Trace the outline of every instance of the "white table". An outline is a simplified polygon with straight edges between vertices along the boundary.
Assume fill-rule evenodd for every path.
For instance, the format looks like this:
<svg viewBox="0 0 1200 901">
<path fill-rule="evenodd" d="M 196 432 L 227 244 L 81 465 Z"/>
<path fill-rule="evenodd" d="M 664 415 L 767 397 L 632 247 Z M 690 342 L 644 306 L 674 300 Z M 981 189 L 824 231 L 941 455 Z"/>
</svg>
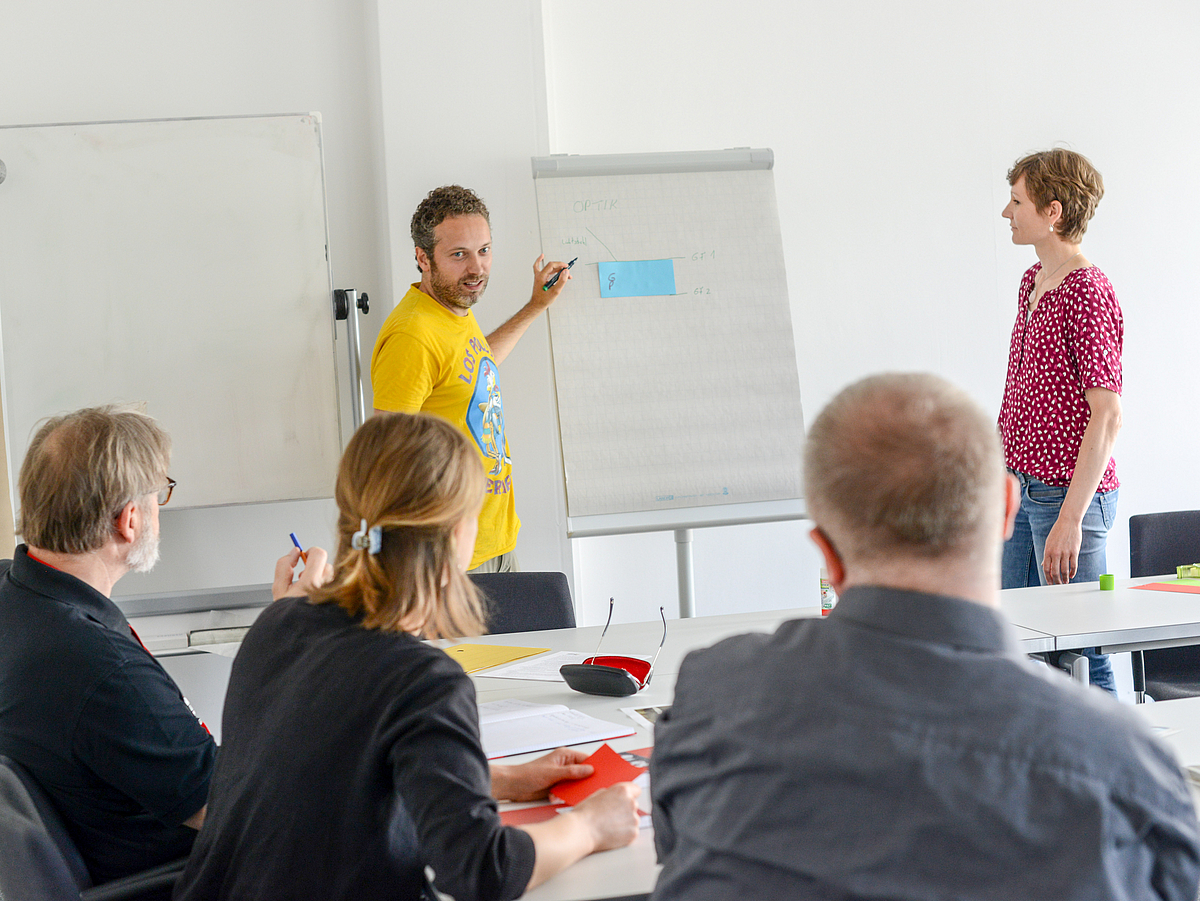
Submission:
<svg viewBox="0 0 1200 901">
<path fill-rule="evenodd" d="M 666 706 L 672 701 L 676 677 L 686 653 L 733 635 L 755 631 L 770 632 L 786 619 L 820 615 L 820 608 L 703 617 L 668 621 L 666 642 L 656 664 L 650 686 L 628 698 L 609 698 L 580 694 L 564 684 L 493 678 L 483 672 L 472 675 L 480 702 L 515 697 L 536 703 L 562 704 L 613 723 L 635 725 L 620 708 Z M 524 896 L 531 901 L 578 901 L 649 892 L 658 874 L 652 828 L 644 828 L 631 846 L 587 857 Z M 592 654 L 600 637 L 602 626 L 575 629 L 482 636 L 466 642 L 529 647 L 547 647 L 556 651 L 577 651 Z M 611 625 L 603 641 L 602 654 L 652 655 L 662 637 L 662 622 Z M 635 735 L 608 742 L 617 751 L 646 747 L 654 742 L 650 730 L 637 728 Z M 539 756 L 534 754 L 503 759 L 515 762 Z M 590 753 L 599 743 L 580 746 Z M 649 811 L 649 798 L 642 800 L 644 810 Z"/>
<path fill-rule="evenodd" d="M 596 717 L 623 724 L 632 723 L 620 708 L 668 706 L 673 698 L 675 680 L 684 657 L 689 652 L 737 634 L 773 631 L 782 621 L 802 617 L 820 617 L 819 607 L 705 617 L 668 621 L 666 640 L 649 687 L 629 698 L 606 698 L 579 694 L 563 684 L 492 678 L 484 671 L 473 676 L 480 702 L 515 697 L 536 703 L 563 704 Z M 659 868 L 654 853 L 652 829 L 643 829 L 632 846 L 588 857 L 526 895 L 530 901 L 578 901 L 649 892 L 652 888 Z M 603 628 L 598 626 L 567 630 L 506 634 L 467 639 L 471 643 L 537 647 L 593 653 Z M 611 625 L 601 648 L 602 653 L 639 655 L 652 654 L 663 632 L 660 622 Z M 1054 637 L 1023 627 L 1014 627 L 1019 642 L 1028 653 L 1054 650 Z M 617 751 L 644 747 L 653 743 L 650 730 L 639 729 L 634 736 L 608 742 Z M 505 760 L 519 761 L 537 756 L 526 755 Z M 596 743 L 581 747 L 589 752 L 600 745 Z M 642 808 L 649 811 L 648 798 Z"/>
<path fill-rule="evenodd" d="M 1200 697 L 1194 697 L 1140 705 L 1136 707 L 1137 712 L 1153 726 L 1166 729 L 1161 735 L 1162 740 L 1172 748 L 1182 766 L 1200 766 Z"/>
<path fill-rule="evenodd" d="M 635 725 L 620 708 L 666 706 L 672 701 L 676 677 L 686 653 L 737 634 L 772 631 L 783 621 L 800 617 L 820 617 L 819 607 L 668 620 L 666 640 L 648 688 L 629 698 L 604 698 L 577 693 L 560 683 L 499 679 L 482 672 L 473 676 L 480 702 L 515 697 L 537 703 L 562 704 L 612 722 Z M 658 873 L 651 829 L 643 829 L 632 846 L 588 857 L 525 896 L 533 901 L 578 901 L 649 892 Z M 472 643 L 535 647 L 594 653 L 603 627 L 482 636 L 463 640 Z M 600 650 L 605 654 L 652 655 L 662 636 L 662 621 L 611 625 Z M 205 685 L 206 719 L 219 730 L 219 718 L 211 712 L 223 696 L 229 668 L 225 658 L 214 658 L 210 667 L 197 666 L 203 655 L 162 659 L 174 676 L 185 682 L 199 678 L 198 668 L 208 672 L 207 679 L 220 681 L 219 692 L 214 685 Z M 1055 637 L 1030 627 L 1013 627 L 1022 648 L 1031 653 L 1055 650 Z M 635 728 L 635 735 L 609 742 L 618 751 L 652 745 L 651 730 Z M 514 762 L 539 755 L 526 755 L 505 759 Z M 589 753 L 600 744 L 580 746 Z M 642 809 L 650 810 L 648 797 Z"/>
<path fill-rule="evenodd" d="M 1152 726 L 1162 730 L 1158 737 L 1172 749 L 1182 768 L 1200 767 L 1200 697 L 1195 697 L 1137 705 L 1135 709 Z M 1189 777 L 1188 782 L 1194 803 L 1200 811 L 1200 784 Z"/>
<path fill-rule="evenodd" d="M 1001 609 L 1010 622 L 1054 637 L 1055 650 L 1075 650 L 1096 646 L 1106 653 L 1200 644 L 1200 594 L 1134 589 L 1134 585 L 1171 580 L 1169 576 L 1133 579 L 1118 579 L 1115 590 L 1101 592 L 1097 582 L 1013 589 L 1000 592 Z"/>
</svg>

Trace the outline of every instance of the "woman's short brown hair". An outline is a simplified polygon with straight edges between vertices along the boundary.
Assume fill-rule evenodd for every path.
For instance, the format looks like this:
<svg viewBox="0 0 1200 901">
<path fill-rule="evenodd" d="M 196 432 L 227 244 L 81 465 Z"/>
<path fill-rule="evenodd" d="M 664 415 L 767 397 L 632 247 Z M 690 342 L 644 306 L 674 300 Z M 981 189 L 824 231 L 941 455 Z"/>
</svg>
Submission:
<svg viewBox="0 0 1200 901">
<path fill-rule="evenodd" d="M 1062 216 L 1054 229 L 1066 241 L 1073 243 L 1080 242 L 1104 192 L 1102 177 L 1088 159 L 1075 152 L 1061 147 L 1028 155 L 1017 161 L 1007 174 L 1009 184 L 1014 185 L 1023 176 L 1025 180 L 1025 189 L 1039 213 L 1044 213 L 1051 203 L 1056 200 L 1062 205 Z"/>
<path fill-rule="evenodd" d="M 171 443 L 168 435 L 150 416 L 135 410 L 113 406 L 87 408 L 45 420 L 36 431 L 21 466 L 18 480 L 19 510 L 16 532 L 31 546 L 56 553 L 83 554 L 102 548 L 114 531 L 114 519 L 126 505 L 166 485 Z"/>
<path fill-rule="evenodd" d="M 336 485 L 339 540 L 333 579 L 311 596 L 314 603 L 336 603 L 353 616 L 361 616 L 363 627 L 391 631 L 420 629 L 428 637 L 458 637 L 483 632 L 484 615 L 481 600 L 472 582 L 459 567 L 453 529 L 466 517 L 477 515 L 483 497 L 484 475 L 478 455 L 463 435 L 445 420 L 425 414 L 385 413 L 368 419 L 350 440 L 342 458 Z M 380 526 L 383 535 L 378 553 L 354 545 L 353 537 L 365 519 L 368 528 Z"/>
</svg>

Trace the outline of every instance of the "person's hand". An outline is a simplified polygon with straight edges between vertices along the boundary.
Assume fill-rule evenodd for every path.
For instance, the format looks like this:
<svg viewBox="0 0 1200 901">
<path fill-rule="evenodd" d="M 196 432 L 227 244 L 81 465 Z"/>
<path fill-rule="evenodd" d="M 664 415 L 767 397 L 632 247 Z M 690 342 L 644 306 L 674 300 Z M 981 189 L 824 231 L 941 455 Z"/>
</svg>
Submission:
<svg viewBox="0 0 1200 901">
<path fill-rule="evenodd" d="M 299 549 L 293 548 L 277 561 L 272 588 L 273 599 L 278 600 L 286 596 L 306 596 L 332 578 L 333 570 L 327 563 L 328 555 L 324 549 L 313 545 L 306 550 L 307 561 L 299 578 L 294 580 L 294 571 L 302 553 Z"/>
<path fill-rule="evenodd" d="M 640 821 L 636 800 L 642 789 L 630 782 L 616 784 L 595 793 L 573 808 L 572 812 L 581 816 L 589 828 L 595 845 L 593 851 L 602 851 L 625 846 L 633 842 L 639 833 Z"/>
<path fill-rule="evenodd" d="M 493 796 L 499 800 L 518 801 L 532 801 L 546 798 L 551 787 L 564 780 L 585 778 L 593 773 L 593 766 L 581 763 L 589 756 L 584 752 L 573 748 L 559 748 L 542 757 L 524 764 L 510 765 L 492 765 L 491 770 Z"/>
<path fill-rule="evenodd" d="M 534 282 L 531 302 L 544 308 L 552 304 L 572 277 L 567 263 L 562 261 L 555 261 L 544 264 L 544 255 L 540 255 L 533 264 Z M 547 290 L 542 290 L 545 283 L 551 279 L 555 273 L 562 271 L 557 283 Z"/>
<path fill-rule="evenodd" d="M 1066 522 L 1060 514 L 1047 537 L 1043 558 L 1042 568 L 1048 584 L 1066 584 L 1076 575 L 1082 539 L 1082 525 Z"/>
</svg>

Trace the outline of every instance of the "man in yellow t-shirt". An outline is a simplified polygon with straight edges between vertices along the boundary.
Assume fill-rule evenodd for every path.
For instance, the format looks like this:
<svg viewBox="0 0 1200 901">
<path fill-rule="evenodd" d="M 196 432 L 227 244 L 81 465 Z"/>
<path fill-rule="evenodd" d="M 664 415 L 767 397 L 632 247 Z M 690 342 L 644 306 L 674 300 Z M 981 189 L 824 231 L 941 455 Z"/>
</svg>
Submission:
<svg viewBox="0 0 1200 901">
<path fill-rule="evenodd" d="M 378 336 L 372 357 L 371 372 L 375 411 L 429 412 L 451 421 L 471 439 L 479 452 L 488 478 L 471 572 L 499 572 L 517 569 L 514 552 L 520 525 L 515 508 L 509 451 L 505 435 L 503 403 L 498 383 L 498 365 L 507 357 L 534 319 L 556 299 L 571 276 L 564 262 L 545 263 L 541 255 L 533 264 L 534 279 L 531 299 L 511 318 L 485 338 L 471 310 L 487 287 L 491 263 L 490 216 L 482 200 L 469 189 L 451 185 L 434 189 L 419 205 L 410 224 L 420 276 L 386 320 Z M 558 274 L 557 283 L 547 288 L 543 286 Z"/>
</svg>

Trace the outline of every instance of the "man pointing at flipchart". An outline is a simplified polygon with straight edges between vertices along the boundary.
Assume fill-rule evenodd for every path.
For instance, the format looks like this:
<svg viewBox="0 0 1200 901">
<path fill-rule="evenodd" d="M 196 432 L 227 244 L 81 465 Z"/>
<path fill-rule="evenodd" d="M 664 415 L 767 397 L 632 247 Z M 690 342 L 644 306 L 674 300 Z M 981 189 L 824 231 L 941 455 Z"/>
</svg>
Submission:
<svg viewBox="0 0 1200 901">
<path fill-rule="evenodd" d="M 413 284 L 382 326 L 372 354 L 371 373 L 375 412 L 429 412 L 449 420 L 470 438 L 480 455 L 488 478 L 471 572 L 502 572 L 518 569 L 514 553 L 520 525 L 516 512 L 498 369 L 536 317 L 553 303 L 571 277 L 566 263 L 534 261 L 532 298 L 513 316 L 485 338 L 471 310 L 487 288 L 491 264 L 491 236 L 488 210 L 482 200 L 469 189 L 450 184 L 433 190 L 419 205 L 412 218 L 411 231 L 421 281 Z"/>
</svg>

